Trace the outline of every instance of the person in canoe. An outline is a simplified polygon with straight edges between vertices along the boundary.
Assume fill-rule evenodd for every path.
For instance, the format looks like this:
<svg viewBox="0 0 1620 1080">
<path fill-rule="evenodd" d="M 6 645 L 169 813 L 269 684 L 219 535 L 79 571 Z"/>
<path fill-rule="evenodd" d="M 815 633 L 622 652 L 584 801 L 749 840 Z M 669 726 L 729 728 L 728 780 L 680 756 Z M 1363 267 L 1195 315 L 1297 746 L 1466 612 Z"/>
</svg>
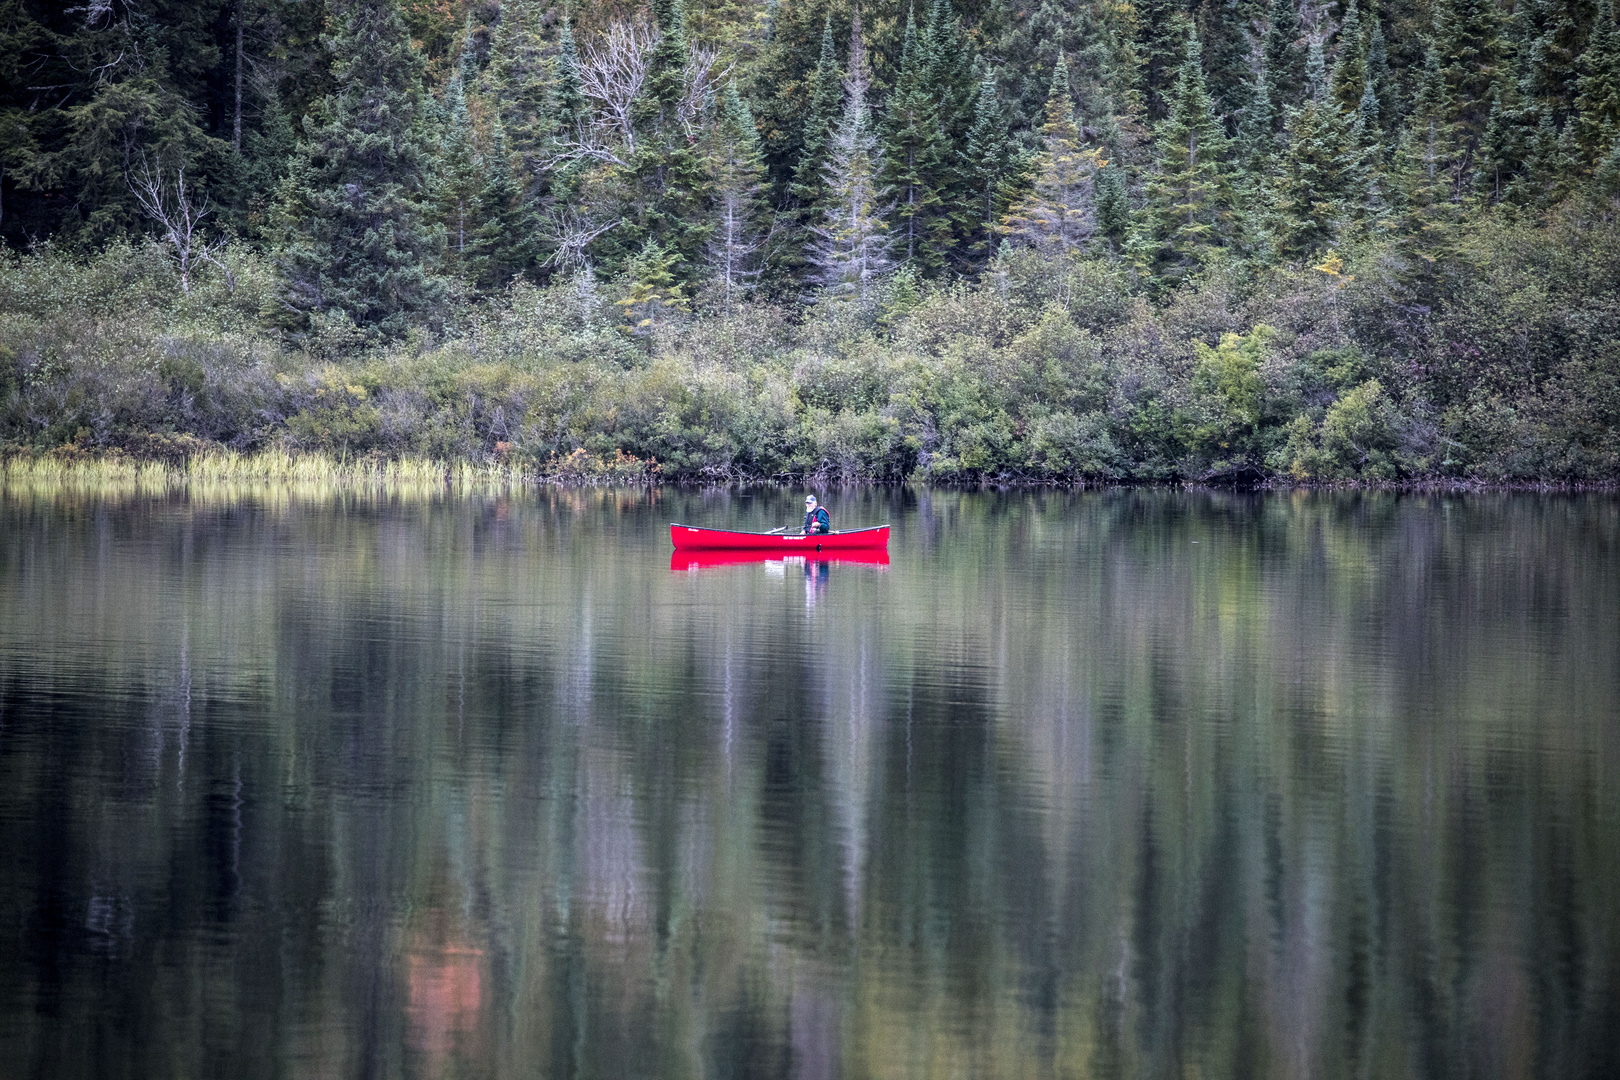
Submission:
<svg viewBox="0 0 1620 1080">
<path fill-rule="evenodd" d="M 818 505 L 817 497 L 812 494 L 806 497 L 805 503 L 806 511 L 803 524 L 803 534 L 825 534 L 830 532 L 830 518 L 826 509 Z"/>
</svg>

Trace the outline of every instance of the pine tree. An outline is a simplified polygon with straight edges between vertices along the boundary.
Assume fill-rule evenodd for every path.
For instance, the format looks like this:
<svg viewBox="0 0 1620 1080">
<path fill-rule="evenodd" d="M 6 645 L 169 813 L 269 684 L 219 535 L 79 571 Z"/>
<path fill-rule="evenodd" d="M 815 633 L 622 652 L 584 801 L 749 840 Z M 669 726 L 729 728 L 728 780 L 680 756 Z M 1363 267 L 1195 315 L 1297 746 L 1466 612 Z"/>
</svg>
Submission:
<svg viewBox="0 0 1620 1080">
<path fill-rule="evenodd" d="M 759 275 L 757 258 L 761 244 L 758 220 L 762 209 L 761 193 L 765 179 L 763 157 L 754 119 L 733 78 L 727 83 L 716 128 L 716 147 L 710 159 L 713 212 L 716 220 L 707 245 L 707 264 L 711 283 L 718 290 L 724 309 L 728 311 L 737 298 L 751 289 Z"/>
<path fill-rule="evenodd" d="M 830 12 L 824 24 L 819 60 L 813 77 L 809 108 L 804 119 L 800 153 L 790 190 L 805 220 L 814 221 L 820 217 L 826 195 L 824 176 L 830 137 L 838 114 L 842 93 L 834 45 Z"/>
<path fill-rule="evenodd" d="M 993 76 L 988 71 L 981 82 L 975 108 L 974 121 L 966 139 L 965 160 L 979 201 L 976 212 L 981 214 L 974 250 L 986 258 L 993 255 L 1002 185 L 1010 170 L 1013 152 L 1005 118 Z"/>
<path fill-rule="evenodd" d="M 951 242 L 950 223 L 944 215 L 940 189 L 949 148 L 943 128 L 942 104 L 936 94 L 923 41 L 918 39 L 913 18 L 909 14 L 903 39 L 900 72 L 888 102 L 883 144 L 883 182 L 894 191 L 896 198 L 892 233 L 898 248 L 903 248 L 905 261 L 914 262 L 923 274 L 934 275 L 942 268 Z"/>
<path fill-rule="evenodd" d="M 1592 29 L 1588 45 L 1581 58 L 1576 103 L 1578 145 L 1586 161 L 1594 161 L 1620 138 L 1620 27 L 1616 23 L 1612 0 L 1600 0 L 1597 17 Z"/>
<path fill-rule="evenodd" d="M 1150 266 L 1155 276 L 1165 281 L 1180 280 L 1199 269 L 1211 249 L 1225 243 L 1231 207 L 1223 157 L 1228 149 L 1224 128 L 1204 79 L 1199 39 L 1194 33 L 1188 37 L 1185 58 L 1172 95 L 1170 116 L 1155 131 L 1160 151 L 1158 165 L 1149 186 L 1152 245 Z"/>
<path fill-rule="evenodd" d="M 873 284 L 892 264 L 889 253 L 892 242 L 887 221 L 889 191 L 880 185 L 878 147 L 866 99 L 870 84 L 857 11 L 852 30 L 848 76 L 844 82 L 844 109 L 829 144 L 828 160 L 823 172 L 827 195 L 822 224 L 813 229 L 815 239 L 808 256 L 815 270 L 811 277 L 829 299 L 868 301 Z"/>
<path fill-rule="evenodd" d="M 410 318 L 430 313 L 445 297 L 445 285 L 432 269 L 442 247 L 442 232 L 428 224 L 429 164 L 416 124 L 422 65 L 391 0 L 350 0 L 336 8 L 329 39 L 335 88 L 322 105 L 323 122 L 306 120 L 306 132 L 281 195 L 279 210 L 282 232 L 277 259 L 286 285 L 285 304 L 296 314 L 340 312 L 376 335 L 402 334 Z"/>
<path fill-rule="evenodd" d="M 1081 148 L 1081 135 L 1073 117 L 1066 64 L 1061 56 L 1054 72 L 1042 133 L 1044 148 L 1036 161 L 1033 191 L 1013 204 L 1000 230 L 1011 242 L 1065 258 L 1082 250 L 1097 228 L 1095 190 L 1101 159 L 1097 151 Z"/>
</svg>

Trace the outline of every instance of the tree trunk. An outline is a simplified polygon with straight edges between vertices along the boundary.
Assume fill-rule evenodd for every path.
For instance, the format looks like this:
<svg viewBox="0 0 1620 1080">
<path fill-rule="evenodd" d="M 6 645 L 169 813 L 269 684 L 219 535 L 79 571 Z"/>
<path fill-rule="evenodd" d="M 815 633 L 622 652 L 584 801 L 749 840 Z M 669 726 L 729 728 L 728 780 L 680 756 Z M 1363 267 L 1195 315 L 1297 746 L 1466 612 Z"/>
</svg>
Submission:
<svg viewBox="0 0 1620 1080">
<path fill-rule="evenodd" d="M 233 149 L 238 155 L 241 151 L 242 119 L 243 44 L 243 8 L 244 0 L 237 0 L 236 7 L 234 112 L 233 125 Z"/>
</svg>

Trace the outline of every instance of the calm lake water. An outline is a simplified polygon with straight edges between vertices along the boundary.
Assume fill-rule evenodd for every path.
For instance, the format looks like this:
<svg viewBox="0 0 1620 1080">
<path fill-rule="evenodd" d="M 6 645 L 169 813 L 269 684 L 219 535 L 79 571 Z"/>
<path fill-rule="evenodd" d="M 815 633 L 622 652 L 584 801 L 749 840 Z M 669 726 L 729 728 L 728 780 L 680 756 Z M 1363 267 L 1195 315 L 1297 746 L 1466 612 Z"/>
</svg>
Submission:
<svg viewBox="0 0 1620 1080">
<path fill-rule="evenodd" d="M 799 517 L 800 491 L 552 493 L 446 498 L 83 498 L 0 495 L 0 1070 L 4 1078 L 315 1077 L 1612 1077 L 1620 1074 L 1620 499 L 1516 495 L 827 492 L 837 523 L 894 523 L 888 565 L 769 563 L 692 567 L 670 555 L 667 521 L 763 529 Z"/>
</svg>

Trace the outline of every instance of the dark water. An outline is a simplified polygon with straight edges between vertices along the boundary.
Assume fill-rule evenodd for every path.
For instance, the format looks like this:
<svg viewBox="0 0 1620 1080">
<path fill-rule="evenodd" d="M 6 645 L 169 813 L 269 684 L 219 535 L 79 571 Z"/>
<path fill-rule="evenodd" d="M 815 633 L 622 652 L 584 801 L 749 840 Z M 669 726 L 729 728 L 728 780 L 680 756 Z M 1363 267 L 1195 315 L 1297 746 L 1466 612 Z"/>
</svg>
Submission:
<svg viewBox="0 0 1620 1080">
<path fill-rule="evenodd" d="M 795 492 L 751 495 L 569 493 L 439 500 L 96 501 L 0 497 L 0 1077 L 1614 1077 L 1620 1071 L 1620 502 L 1610 497 L 831 492 L 838 521 L 895 523 L 890 565 L 759 564 L 672 570 L 665 521 L 766 527 L 797 516 Z"/>
</svg>

